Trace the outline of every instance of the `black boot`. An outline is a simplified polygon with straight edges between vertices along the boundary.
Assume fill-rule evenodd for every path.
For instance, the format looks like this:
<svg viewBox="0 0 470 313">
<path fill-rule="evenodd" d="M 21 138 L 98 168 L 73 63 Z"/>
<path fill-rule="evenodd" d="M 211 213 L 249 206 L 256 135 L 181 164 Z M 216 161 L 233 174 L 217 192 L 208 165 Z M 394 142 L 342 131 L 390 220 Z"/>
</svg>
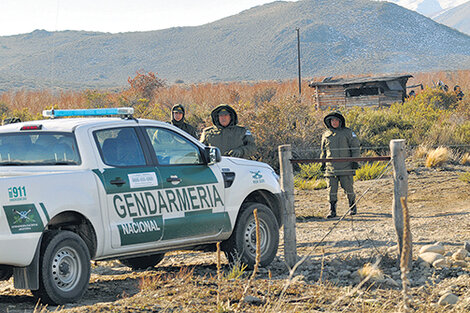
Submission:
<svg viewBox="0 0 470 313">
<path fill-rule="evenodd" d="M 355 200 L 351 200 L 349 201 L 350 215 L 356 215 L 357 213 L 357 209 Z"/>
<path fill-rule="evenodd" d="M 330 204 L 330 212 L 328 216 L 327 214 L 327 219 L 333 218 L 337 216 L 336 213 L 336 203 L 338 202 L 334 201 L 331 201 Z"/>
</svg>

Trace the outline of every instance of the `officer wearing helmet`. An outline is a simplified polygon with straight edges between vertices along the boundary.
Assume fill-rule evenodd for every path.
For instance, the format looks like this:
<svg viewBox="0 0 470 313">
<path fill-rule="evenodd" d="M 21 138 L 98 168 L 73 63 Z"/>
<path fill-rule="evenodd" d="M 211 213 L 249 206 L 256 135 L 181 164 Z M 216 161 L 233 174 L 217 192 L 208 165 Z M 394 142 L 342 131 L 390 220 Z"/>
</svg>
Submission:
<svg viewBox="0 0 470 313">
<path fill-rule="evenodd" d="M 345 125 L 345 119 L 341 113 L 337 112 L 332 112 L 325 116 L 324 120 L 327 130 L 323 133 L 321 143 L 321 153 L 320 158 L 335 158 L 356 157 L 360 157 L 360 146 L 359 141 L 355 133 Z M 330 212 L 327 218 L 332 218 L 336 217 L 337 192 L 339 183 L 346 193 L 349 202 L 350 214 L 353 215 L 357 213 L 356 204 L 356 197 L 353 186 L 355 171 L 358 167 L 358 162 L 327 162 L 322 164 L 321 170 L 324 171 L 324 175 L 328 181 L 329 192 Z"/>
<path fill-rule="evenodd" d="M 177 127 L 186 132 L 192 136 L 197 139 L 196 128 L 191 125 L 185 122 L 185 110 L 182 104 L 177 104 L 172 107 L 172 118 L 170 122 L 169 123 Z"/>
<path fill-rule="evenodd" d="M 243 158 L 248 158 L 255 152 L 256 148 L 253 136 L 247 128 L 237 125 L 238 121 L 237 115 L 234 109 L 228 105 L 224 104 L 221 104 L 214 109 L 211 114 L 213 125 L 204 129 L 200 139 L 201 142 L 207 145 L 218 147 L 220 150 L 222 155 Z"/>
</svg>

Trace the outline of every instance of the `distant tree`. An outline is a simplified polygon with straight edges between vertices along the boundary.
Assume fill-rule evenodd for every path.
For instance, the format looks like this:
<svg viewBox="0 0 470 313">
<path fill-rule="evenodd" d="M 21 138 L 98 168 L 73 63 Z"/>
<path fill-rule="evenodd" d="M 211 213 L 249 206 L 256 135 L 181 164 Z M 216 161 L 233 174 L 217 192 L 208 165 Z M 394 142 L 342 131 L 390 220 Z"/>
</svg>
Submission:
<svg viewBox="0 0 470 313">
<path fill-rule="evenodd" d="M 128 78 L 128 83 L 130 84 L 130 88 L 135 94 L 141 98 L 147 99 L 151 102 L 154 98 L 154 96 L 158 89 L 165 86 L 165 81 L 157 77 L 157 73 L 150 72 L 146 73 L 140 73 L 138 70 L 134 78 Z"/>
<path fill-rule="evenodd" d="M 85 96 L 88 108 L 103 108 L 107 107 L 112 106 L 112 101 L 110 101 L 108 93 L 102 93 L 96 90 L 86 90 L 85 92 Z"/>
</svg>

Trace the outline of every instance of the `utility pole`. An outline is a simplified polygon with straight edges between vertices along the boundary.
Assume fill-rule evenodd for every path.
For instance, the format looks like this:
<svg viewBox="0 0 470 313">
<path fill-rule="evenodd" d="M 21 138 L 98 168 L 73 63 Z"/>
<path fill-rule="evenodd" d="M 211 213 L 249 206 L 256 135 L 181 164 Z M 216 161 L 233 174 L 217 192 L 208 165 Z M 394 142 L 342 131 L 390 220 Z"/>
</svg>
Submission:
<svg viewBox="0 0 470 313">
<path fill-rule="evenodd" d="M 299 97 L 299 101 L 301 101 L 301 69 L 300 52 L 300 41 L 299 30 L 301 30 L 297 27 L 296 29 L 297 35 L 298 61 L 298 81 Z"/>
</svg>

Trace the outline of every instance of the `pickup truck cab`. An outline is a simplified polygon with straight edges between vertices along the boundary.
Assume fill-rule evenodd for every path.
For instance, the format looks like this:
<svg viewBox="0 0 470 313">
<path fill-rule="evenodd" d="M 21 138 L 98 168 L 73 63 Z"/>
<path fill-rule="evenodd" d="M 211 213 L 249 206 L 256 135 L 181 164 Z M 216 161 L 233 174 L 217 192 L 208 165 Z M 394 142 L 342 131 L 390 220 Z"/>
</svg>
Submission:
<svg viewBox="0 0 470 313">
<path fill-rule="evenodd" d="M 162 260 L 165 252 L 182 249 L 211 250 L 218 241 L 230 262 L 242 262 L 252 268 L 256 259 L 256 225 L 253 211 L 257 208 L 260 233 L 260 266 L 267 266 L 277 254 L 283 203 L 277 175 L 269 165 L 259 162 L 221 156 L 217 148 L 205 146 L 183 131 L 167 123 L 133 118 L 131 108 L 110 109 L 44 111 L 45 115 L 54 116 L 118 114 L 122 117 L 57 118 L 10 124 L 0 127 L 0 267 L 0 280 L 6 280 L 13 276 L 15 288 L 30 289 L 43 303 L 60 304 L 77 301 L 87 291 L 90 274 L 90 260 L 118 259 L 124 264 L 134 269 L 152 267 Z"/>
</svg>

